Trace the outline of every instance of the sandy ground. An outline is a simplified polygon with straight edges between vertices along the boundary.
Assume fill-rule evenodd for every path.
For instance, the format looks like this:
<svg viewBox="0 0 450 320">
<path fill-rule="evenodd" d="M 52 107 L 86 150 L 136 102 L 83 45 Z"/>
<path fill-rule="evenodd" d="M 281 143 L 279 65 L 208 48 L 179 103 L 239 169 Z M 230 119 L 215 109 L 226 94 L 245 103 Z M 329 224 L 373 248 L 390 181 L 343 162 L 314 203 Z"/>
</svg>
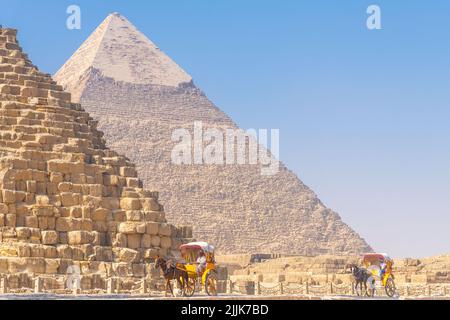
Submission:
<svg viewBox="0 0 450 320">
<path fill-rule="evenodd" d="M 0 295 L 0 300 L 146 300 L 150 301 L 163 300 L 215 300 L 245 300 L 249 301 L 256 300 L 264 300 L 268 301 L 275 300 L 354 300 L 450 300 L 450 298 L 438 297 L 418 297 L 414 298 L 410 297 L 406 298 L 401 297 L 392 299 L 380 297 L 381 298 L 362 298 L 354 296 L 337 295 L 329 296 L 314 296 L 296 295 L 274 296 L 256 296 L 234 295 L 220 295 L 216 297 L 211 297 L 203 295 L 195 296 L 191 298 L 178 298 L 157 296 L 121 295 L 64 295 L 42 294 L 30 294 L 26 295 L 10 294 Z"/>
</svg>

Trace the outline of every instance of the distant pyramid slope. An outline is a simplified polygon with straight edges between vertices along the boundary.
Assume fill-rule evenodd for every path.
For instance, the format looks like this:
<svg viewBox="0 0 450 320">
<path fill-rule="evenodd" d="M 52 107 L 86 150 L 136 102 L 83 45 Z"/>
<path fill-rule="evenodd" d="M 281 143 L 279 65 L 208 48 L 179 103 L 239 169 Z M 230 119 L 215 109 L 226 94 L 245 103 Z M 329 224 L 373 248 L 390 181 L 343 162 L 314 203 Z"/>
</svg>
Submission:
<svg viewBox="0 0 450 320">
<path fill-rule="evenodd" d="M 101 132 L 97 130 L 97 123 L 77 104 L 71 103 L 71 96 L 47 74 L 40 72 L 24 54 L 16 39 L 16 29 L 0 29 L 0 274 L 7 274 L 10 288 L 30 287 L 34 276 L 47 275 L 54 283 L 45 286 L 65 286 L 69 267 L 76 266 L 81 269 L 82 289 L 105 288 L 105 277 L 119 277 L 123 280 L 130 278 L 143 278 L 152 273 L 147 262 L 153 257 L 178 252 L 179 245 L 192 235 L 188 228 L 178 229 L 167 222 L 163 208 L 158 201 L 158 193 L 142 189 L 142 181 L 138 179 L 135 165 L 126 158 L 107 148 Z"/>
<path fill-rule="evenodd" d="M 185 128 L 192 133 L 194 121 L 202 121 L 204 128 L 237 129 L 233 121 L 219 109 L 185 76 L 180 79 L 179 74 L 186 74 L 175 66 L 172 72 L 161 75 L 158 56 L 147 50 L 149 40 L 135 41 L 130 48 L 129 40 L 138 32 L 131 26 L 121 29 L 125 19 L 113 14 L 103 23 L 77 52 L 57 73 L 56 80 L 71 91 L 77 93 L 81 102 L 99 122 L 99 126 L 105 133 L 110 146 L 124 153 L 137 163 L 140 176 L 149 188 L 161 190 L 160 198 L 165 207 L 169 220 L 194 226 L 194 236 L 198 239 L 210 241 L 223 253 L 275 252 L 293 254 L 337 254 L 358 253 L 372 250 L 365 241 L 342 221 L 338 215 L 324 206 L 312 191 L 299 180 L 296 175 L 282 165 L 279 173 L 273 176 L 262 176 L 258 165 L 245 165 L 208 166 L 204 165 L 178 166 L 171 163 L 171 152 L 175 144 L 170 138 L 174 129 Z M 118 69 L 112 75 L 107 65 L 94 62 L 89 66 L 85 65 L 77 75 L 77 81 L 73 81 L 73 66 L 84 64 L 88 57 L 120 57 L 124 46 L 131 52 L 145 54 L 135 55 L 136 74 L 129 74 L 130 68 Z M 103 41 L 101 46 L 89 44 L 101 33 Z M 147 79 L 159 78 L 160 82 L 143 82 Z M 80 49 L 90 47 L 95 53 Z M 116 39 L 118 28 L 122 30 Z M 116 64 L 121 65 L 120 59 Z"/>
</svg>

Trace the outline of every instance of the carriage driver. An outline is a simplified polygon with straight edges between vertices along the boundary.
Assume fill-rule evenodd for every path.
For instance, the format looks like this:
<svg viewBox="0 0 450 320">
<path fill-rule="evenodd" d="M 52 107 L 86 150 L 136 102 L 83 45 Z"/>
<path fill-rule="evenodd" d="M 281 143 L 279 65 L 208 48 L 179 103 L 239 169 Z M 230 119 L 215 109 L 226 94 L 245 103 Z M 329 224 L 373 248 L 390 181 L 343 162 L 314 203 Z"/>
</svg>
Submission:
<svg viewBox="0 0 450 320">
<path fill-rule="evenodd" d="M 203 274 L 203 273 L 206 268 L 206 263 L 207 263 L 205 254 L 202 249 L 201 251 L 199 251 L 197 260 L 196 262 L 197 266 L 196 270 L 198 274 Z"/>
</svg>

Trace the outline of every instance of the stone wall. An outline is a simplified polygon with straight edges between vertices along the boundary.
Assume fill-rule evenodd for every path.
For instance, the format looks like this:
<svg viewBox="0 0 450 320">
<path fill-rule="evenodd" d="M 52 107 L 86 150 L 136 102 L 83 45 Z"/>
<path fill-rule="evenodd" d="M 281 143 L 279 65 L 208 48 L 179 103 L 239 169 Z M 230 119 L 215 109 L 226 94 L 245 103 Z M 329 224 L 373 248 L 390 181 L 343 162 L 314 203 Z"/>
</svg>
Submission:
<svg viewBox="0 0 450 320">
<path fill-rule="evenodd" d="M 289 283 L 319 285 L 325 285 L 331 283 L 338 285 L 353 283 L 353 278 L 349 272 L 348 266 L 351 264 L 361 265 L 361 258 L 357 256 L 317 256 L 313 257 L 297 256 L 265 259 L 261 261 L 252 261 L 244 256 L 221 256 L 217 258 L 223 265 L 228 267 L 230 276 L 229 279 L 233 281 L 258 281 L 268 283 L 279 283 L 277 282 Z M 417 285 L 438 284 L 450 284 L 450 255 L 442 255 L 433 257 L 418 259 L 394 259 L 393 271 L 396 284 L 413 284 Z"/>
</svg>

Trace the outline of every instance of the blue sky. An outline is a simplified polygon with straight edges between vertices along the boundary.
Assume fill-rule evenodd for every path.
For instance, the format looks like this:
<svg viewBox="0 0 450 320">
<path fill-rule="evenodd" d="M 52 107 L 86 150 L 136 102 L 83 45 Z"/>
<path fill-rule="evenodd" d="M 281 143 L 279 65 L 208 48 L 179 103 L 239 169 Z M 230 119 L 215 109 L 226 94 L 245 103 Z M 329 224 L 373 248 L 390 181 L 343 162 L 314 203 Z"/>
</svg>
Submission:
<svg viewBox="0 0 450 320">
<path fill-rule="evenodd" d="M 116 11 L 124 15 L 189 73 L 212 101 L 228 114 L 243 128 L 280 128 L 281 159 L 309 186 L 316 192 L 325 204 L 335 210 L 376 249 L 398 257 L 411 256 L 424 256 L 450 252 L 450 125 L 450 1 L 376 1 L 354 0 L 276 1 L 200 0 L 118 1 L 10 1 L 0 0 L 0 24 L 19 28 L 21 44 L 41 70 L 53 74 L 89 35 L 108 13 Z M 82 30 L 66 30 L 66 8 L 71 4 L 80 5 L 82 12 Z M 366 8 L 374 3 L 381 7 L 383 29 L 370 31 L 366 27 Z"/>
</svg>

